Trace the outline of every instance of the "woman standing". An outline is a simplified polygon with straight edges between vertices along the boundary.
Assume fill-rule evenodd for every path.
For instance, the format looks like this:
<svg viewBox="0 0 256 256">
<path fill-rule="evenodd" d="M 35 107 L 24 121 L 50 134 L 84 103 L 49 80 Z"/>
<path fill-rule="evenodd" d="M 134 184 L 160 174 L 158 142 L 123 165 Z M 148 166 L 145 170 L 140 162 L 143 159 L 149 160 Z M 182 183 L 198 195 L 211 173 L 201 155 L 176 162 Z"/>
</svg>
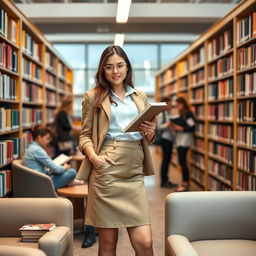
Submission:
<svg viewBox="0 0 256 256">
<path fill-rule="evenodd" d="M 176 107 L 178 111 L 180 118 L 179 117 L 180 120 L 179 125 L 172 123 L 172 127 L 175 132 L 176 130 L 176 143 L 178 155 L 179 165 L 181 166 L 182 170 L 182 174 L 183 182 L 176 190 L 177 192 L 186 191 L 189 189 L 189 170 L 187 164 L 187 153 L 193 142 L 193 134 L 195 130 L 195 119 L 193 114 L 188 105 L 187 101 L 182 97 L 178 97 L 176 100 Z"/>
<path fill-rule="evenodd" d="M 83 104 L 83 126 L 80 136 L 79 147 L 85 158 L 80 168 L 78 177 L 85 180 L 89 179 L 89 189 L 86 213 L 86 224 L 98 227 L 99 239 L 99 256 L 115 256 L 118 237 L 118 228 L 126 227 L 133 247 L 137 256 L 153 256 L 151 227 L 147 199 L 144 186 L 144 175 L 153 175 L 154 173 L 152 161 L 148 145 L 154 140 L 156 123 L 156 116 L 151 122 L 147 121 L 139 126 L 142 132 L 123 133 L 122 129 L 142 111 L 147 104 L 146 94 L 135 89 L 132 82 L 132 68 L 129 59 L 121 47 L 115 46 L 110 46 L 103 51 L 96 76 L 96 87 L 85 93 Z"/>
</svg>

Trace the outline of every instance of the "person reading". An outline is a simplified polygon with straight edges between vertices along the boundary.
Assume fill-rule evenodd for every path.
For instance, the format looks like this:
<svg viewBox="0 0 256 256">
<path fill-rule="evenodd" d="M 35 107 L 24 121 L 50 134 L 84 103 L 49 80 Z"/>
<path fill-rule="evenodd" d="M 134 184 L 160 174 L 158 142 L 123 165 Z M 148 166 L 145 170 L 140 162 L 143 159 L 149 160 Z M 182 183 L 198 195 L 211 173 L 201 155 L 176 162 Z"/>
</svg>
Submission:
<svg viewBox="0 0 256 256">
<path fill-rule="evenodd" d="M 76 171 L 70 165 L 66 163 L 62 166 L 54 163 L 54 162 L 49 156 L 46 151 L 46 149 L 49 144 L 51 140 L 51 131 L 46 127 L 39 125 L 35 125 L 37 126 L 33 127 L 31 133 L 32 133 L 33 141 L 29 146 L 24 155 L 23 164 L 27 167 L 39 172 L 47 174 L 51 176 L 55 190 L 62 187 L 75 185 L 84 184 L 84 182 L 80 180 L 75 179 L 76 175 Z M 48 168 L 49 172 L 46 171 L 46 168 Z"/>
</svg>

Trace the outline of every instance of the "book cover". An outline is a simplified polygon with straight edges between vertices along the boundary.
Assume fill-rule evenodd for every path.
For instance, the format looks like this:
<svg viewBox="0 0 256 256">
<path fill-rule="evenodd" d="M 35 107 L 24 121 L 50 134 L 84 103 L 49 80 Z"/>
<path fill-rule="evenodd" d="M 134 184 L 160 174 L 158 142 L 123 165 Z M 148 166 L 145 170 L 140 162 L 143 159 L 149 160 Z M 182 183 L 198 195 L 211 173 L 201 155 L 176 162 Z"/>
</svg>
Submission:
<svg viewBox="0 0 256 256">
<path fill-rule="evenodd" d="M 56 225 L 53 223 L 50 223 L 46 224 L 26 224 L 19 229 L 21 231 L 50 231 L 56 228 Z"/>
<path fill-rule="evenodd" d="M 70 156 L 68 156 L 64 154 L 61 154 L 54 159 L 53 160 L 54 163 L 60 165 L 62 165 L 66 163 L 71 160 L 72 157 Z"/>
</svg>

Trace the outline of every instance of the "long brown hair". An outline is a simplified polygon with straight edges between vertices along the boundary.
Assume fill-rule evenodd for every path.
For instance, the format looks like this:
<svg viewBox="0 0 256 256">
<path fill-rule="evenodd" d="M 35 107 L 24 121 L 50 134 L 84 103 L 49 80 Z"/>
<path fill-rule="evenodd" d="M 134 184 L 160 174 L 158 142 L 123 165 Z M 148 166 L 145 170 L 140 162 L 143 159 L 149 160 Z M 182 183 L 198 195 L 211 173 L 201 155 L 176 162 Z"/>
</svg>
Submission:
<svg viewBox="0 0 256 256">
<path fill-rule="evenodd" d="M 114 45 L 106 48 L 103 52 L 101 56 L 97 72 L 95 78 L 96 85 L 94 89 L 96 92 L 95 107 L 99 107 L 100 103 L 101 104 L 105 97 L 109 96 L 110 97 L 110 101 L 112 104 L 113 100 L 110 96 L 110 91 L 112 87 L 110 82 L 106 79 L 104 69 L 104 67 L 108 58 L 113 55 L 116 54 L 124 59 L 126 63 L 128 69 L 124 83 L 129 85 L 134 88 L 133 79 L 133 73 L 131 65 L 129 60 L 128 57 L 125 52 L 121 47 Z"/>
<path fill-rule="evenodd" d="M 184 109 L 182 114 L 186 113 L 187 112 L 191 112 L 191 110 L 185 98 L 180 96 L 180 98 L 179 96 L 176 100 L 177 103 L 182 104 Z"/>
<path fill-rule="evenodd" d="M 73 101 L 71 97 L 69 96 L 65 96 L 67 97 L 63 97 L 61 103 L 61 104 L 58 109 L 58 113 L 60 111 L 66 111 L 67 107 L 71 105 Z"/>
</svg>

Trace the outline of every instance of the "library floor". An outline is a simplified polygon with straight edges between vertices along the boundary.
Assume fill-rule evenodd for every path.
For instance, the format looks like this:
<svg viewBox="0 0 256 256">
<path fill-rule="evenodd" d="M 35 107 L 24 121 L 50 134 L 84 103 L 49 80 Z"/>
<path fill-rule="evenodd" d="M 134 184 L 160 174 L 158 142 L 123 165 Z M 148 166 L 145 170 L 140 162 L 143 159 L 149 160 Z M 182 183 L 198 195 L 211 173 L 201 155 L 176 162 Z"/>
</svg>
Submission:
<svg viewBox="0 0 256 256">
<path fill-rule="evenodd" d="M 159 183 L 159 172 L 161 161 L 161 155 L 156 153 L 153 145 L 151 149 L 156 171 L 156 176 L 145 177 L 145 183 L 149 201 L 150 206 L 153 235 L 154 251 L 154 256 L 164 256 L 164 204 L 166 195 L 174 191 L 173 190 L 160 188 Z M 130 256 L 135 254 L 132 248 L 127 234 L 126 229 L 119 229 L 119 238 L 117 250 L 117 256 Z M 83 249 L 81 248 L 81 244 L 83 240 L 83 235 L 76 234 L 74 238 L 74 256 L 97 256 L 98 242 L 91 248 Z M 171 164 L 170 169 L 171 180 L 176 183 L 179 183 L 181 180 L 181 176 L 180 172 L 175 169 Z M 192 183 L 191 190 L 199 190 L 201 189 Z"/>
</svg>

